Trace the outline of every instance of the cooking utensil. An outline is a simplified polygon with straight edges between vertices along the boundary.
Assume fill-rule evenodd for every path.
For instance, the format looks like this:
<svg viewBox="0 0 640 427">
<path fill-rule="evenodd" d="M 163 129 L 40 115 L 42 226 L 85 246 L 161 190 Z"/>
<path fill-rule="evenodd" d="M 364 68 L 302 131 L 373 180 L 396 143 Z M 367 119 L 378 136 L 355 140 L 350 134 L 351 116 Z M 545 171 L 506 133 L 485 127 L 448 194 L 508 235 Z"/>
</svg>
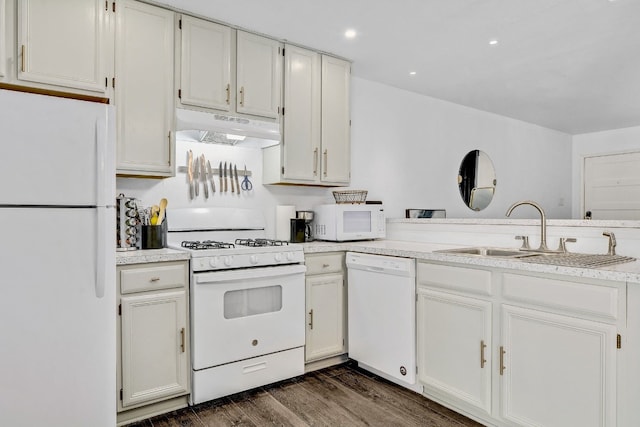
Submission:
<svg viewBox="0 0 640 427">
<path fill-rule="evenodd" d="M 201 154 L 200 159 L 200 168 L 204 189 L 205 200 L 206 199 L 208 199 L 209 195 L 207 172 L 205 165 L 206 162 L 204 154 Z"/>
<path fill-rule="evenodd" d="M 197 156 L 194 160 L 193 170 L 194 174 L 193 177 L 193 181 L 195 188 L 195 197 L 199 196 L 199 163 L 198 158 Z"/>
<path fill-rule="evenodd" d="M 164 220 L 166 209 L 168 202 L 166 198 L 162 198 L 160 202 L 159 209 L 158 220 L 157 224 L 160 225 Z"/>
<path fill-rule="evenodd" d="M 222 192 L 224 191 L 223 180 L 223 175 L 222 162 L 220 162 L 218 171 L 219 179 L 220 192 Z"/>
<path fill-rule="evenodd" d="M 226 163 L 225 161 L 223 170 L 224 178 L 224 192 L 226 193 L 228 190 L 228 184 L 227 165 L 227 161 Z"/>
<path fill-rule="evenodd" d="M 231 187 L 231 192 L 234 193 L 235 193 L 235 186 L 234 182 L 233 169 L 231 163 L 229 163 L 229 171 Z M 238 191 L 239 193 L 239 188 Z"/>
<path fill-rule="evenodd" d="M 244 167 L 244 177 L 241 186 L 242 190 L 248 191 L 252 190 L 252 184 L 248 177 L 246 165 Z"/>
<path fill-rule="evenodd" d="M 191 199 L 194 199 L 193 177 L 193 155 L 192 150 L 189 150 L 188 153 L 187 165 L 188 171 L 188 180 L 190 196 Z"/>
<path fill-rule="evenodd" d="M 240 193 L 240 184 L 238 178 L 237 168 L 237 164 L 234 164 L 234 173 L 236 185 L 236 188 L 239 195 Z"/>
<path fill-rule="evenodd" d="M 215 182 L 214 177 L 212 171 L 211 164 L 209 160 L 207 160 L 207 174 L 210 180 L 211 185 L 212 193 L 215 193 L 216 189 L 215 188 Z"/>
</svg>

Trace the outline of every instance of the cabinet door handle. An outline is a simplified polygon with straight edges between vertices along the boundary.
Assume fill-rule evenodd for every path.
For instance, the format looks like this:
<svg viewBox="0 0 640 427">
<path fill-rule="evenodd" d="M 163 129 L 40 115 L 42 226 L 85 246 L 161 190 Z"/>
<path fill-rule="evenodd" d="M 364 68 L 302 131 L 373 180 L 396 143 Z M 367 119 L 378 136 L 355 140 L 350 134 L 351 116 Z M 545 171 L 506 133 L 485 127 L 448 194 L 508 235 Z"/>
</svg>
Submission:
<svg viewBox="0 0 640 427">
<path fill-rule="evenodd" d="M 243 106 L 244 106 L 244 87 L 242 86 L 240 90 L 240 105 Z"/>
<path fill-rule="evenodd" d="M 486 364 L 485 353 L 486 344 L 485 344 L 484 340 L 481 340 L 480 345 L 480 367 L 483 368 L 484 368 L 485 364 Z"/>
<path fill-rule="evenodd" d="M 312 308 L 309 312 L 310 320 L 309 324 L 310 328 L 310 330 L 313 330 L 313 310 Z"/>
<path fill-rule="evenodd" d="M 181 346 L 180 344 L 181 352 L 184 353 L 185 351 L 185 328 L 182 328 L 180 332 L 181 336 Z"/>
<path fill-rule="evenodd" d="M 230 84 L 227 84 L 226 87 L 226 103 L 229 104 L 230 104 Z"/>
<path fill-rule="evenodd" d="M 499 353 L 500 363 L 500 368 L 499 373 L 502 377 L 503 374 L 505 369 L 506 369 L 504 365 L 504 354 L 506 353 L 503 346 L 500 346 L 499 349 L 500 355 Z"/>
<path fill-rule="evenodd" d="M 325 164 L 323 165 L 324 169 L 323 175 L 326 177 L 327 176 L 327 172 L 328 154 L 328 149 L 325 149 L 323 154 L 324 156 L 323 163 Z"/>
<path fill-rule="evenodd" d="M 160 280 L 160 277 L 156 277 L 158 276 L 150 278 L 150 282 L 156 282 Z"/>
<path fill-rule="evenodd" d="M 318 155 L 318 148 L 315 148 L 314 151 L 314 158 L 313 160 L 314 168 L 313 172 L 314 176 L 317 176 Z"/>
<path fill-rule="evenodd" d="M 26 49 L 24 44 L 22 45 L 21 46 L 21 72 L 25 72 L 25 51 Z"/>
</svg>

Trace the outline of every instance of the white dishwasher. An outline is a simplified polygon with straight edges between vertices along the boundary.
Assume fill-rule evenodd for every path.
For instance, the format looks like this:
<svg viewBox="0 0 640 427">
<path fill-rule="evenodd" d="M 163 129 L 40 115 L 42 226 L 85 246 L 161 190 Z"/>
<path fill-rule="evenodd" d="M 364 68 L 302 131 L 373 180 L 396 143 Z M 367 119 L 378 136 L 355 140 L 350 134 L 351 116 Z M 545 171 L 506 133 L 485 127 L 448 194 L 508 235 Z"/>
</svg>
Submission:
<svg viewBox="0 0 640 427">
<path fill-rule="evenodd" d="M 412 389 L 416 381 L 415 259 L 347 252 L 346 263 L 348 270 L 348 339 L 349 357 L 357 361 L 359 365 L 376 373 L 386 374 L 393 381 Z"/>
</svg>

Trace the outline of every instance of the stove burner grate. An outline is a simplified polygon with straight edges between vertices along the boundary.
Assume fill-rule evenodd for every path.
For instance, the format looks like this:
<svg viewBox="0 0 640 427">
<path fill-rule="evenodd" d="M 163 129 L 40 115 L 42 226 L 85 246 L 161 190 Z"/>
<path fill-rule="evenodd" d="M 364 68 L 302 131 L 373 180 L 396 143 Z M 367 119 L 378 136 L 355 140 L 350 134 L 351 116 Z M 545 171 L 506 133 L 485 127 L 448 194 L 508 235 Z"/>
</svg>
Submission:
<svg viewBox="0 0 640 427">
<path fill-rule="evenodd" d="M 252 247 L 278 246 L 284 246 L 289 244 L 289 242 L 281 240 L 266 239 L 262 238 L 256 239 L 236 239 L 234 244 L 238 245 Z"/>
<path fill-rule="evenodd" d="M 231 243 L 221 242 L 209 240 L 204 241 L 183 241 L 181 244 L 182 247 L 193 250 L 221 249 L 235 248 L 235 245 Z"/>
</svg>

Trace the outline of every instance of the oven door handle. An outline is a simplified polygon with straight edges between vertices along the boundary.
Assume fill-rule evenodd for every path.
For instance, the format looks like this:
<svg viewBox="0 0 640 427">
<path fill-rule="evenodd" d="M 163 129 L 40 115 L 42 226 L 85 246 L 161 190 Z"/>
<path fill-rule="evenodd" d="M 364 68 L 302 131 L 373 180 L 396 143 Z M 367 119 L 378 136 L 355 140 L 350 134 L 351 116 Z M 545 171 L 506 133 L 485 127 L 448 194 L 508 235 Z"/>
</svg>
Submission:
<svg viewBox="0 0 640 427">
<path fill-rule="evenodd" d="M 264 278 L 286 276 L 298 274 L 304 274 L 306 271 L 306 266 L 302 264 L 289 265 L 263 268 L 250 268 L 234 270 L 227 270 L 203 273 L 196 273 L 193 275 L 195 284 L 200 285 L 205 285 L 223 282 L 238 281 L 250 279 L 260 279 Z"/>
</svg>

